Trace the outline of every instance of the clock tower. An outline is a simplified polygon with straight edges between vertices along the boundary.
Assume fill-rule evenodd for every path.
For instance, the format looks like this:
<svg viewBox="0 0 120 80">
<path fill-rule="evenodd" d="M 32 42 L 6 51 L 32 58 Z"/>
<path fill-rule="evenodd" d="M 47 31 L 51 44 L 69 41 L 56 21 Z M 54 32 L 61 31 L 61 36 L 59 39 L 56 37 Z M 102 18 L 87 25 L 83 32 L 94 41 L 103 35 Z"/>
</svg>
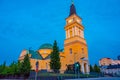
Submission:
<svg viewBox="0 0 120 80">
<path fill-rule="evenodd" d="M 89 73 L 89 68 L 88 64 L 89 66 L 88 59 L 88 49 L 86 41 L 84 37 L 84 26 L 82 24 L 82 19 L 77 15 L 75 6 L 73 2 L 72 3 L 70 7 L 70 11 L 69 15 L 66 19 L 66 24 L 64 28 L 66 33 L 66 38 L 64 42 L 64 53 L 66 56 L 66 64 L 68 65 L 73 64 L 77 62 L 79 62 L 81 66 L 81 71 L 84 73 Z"/>
</svg>

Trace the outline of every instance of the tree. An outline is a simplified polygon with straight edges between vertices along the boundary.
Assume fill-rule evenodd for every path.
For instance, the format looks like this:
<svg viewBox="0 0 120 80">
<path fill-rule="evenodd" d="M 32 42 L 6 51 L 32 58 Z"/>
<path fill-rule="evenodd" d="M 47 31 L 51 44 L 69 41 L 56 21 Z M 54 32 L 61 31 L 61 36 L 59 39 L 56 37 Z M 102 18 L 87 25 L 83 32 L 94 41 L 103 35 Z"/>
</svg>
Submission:
<svg viewBox="0 0 120 80">
<path fill-rule="evenodd" d="M 21 69 L 22 65 L 21 67 L 22 64 L 19 60 L 17 63 L 17 74 L 20 75 L 21 71 Z"/>
<path fill-rule="evenodd" d="M 50 67 L 55 73 L 58 72 L 59 72 L 60 67 L 61 69 L 60 57 L 59 53 L 59 49 L 57 45 L 57 42 L 55 40 L 53 46 L 53 51 L 51 52 L 50 59 L 51 57 L 50 63 Z"/>
<path fill-rule="evenodd" d="M 24 76 L 29 75 L 31 68 L 30 62 L 28 54 L 26 54 L 24 59 L 22 63 L 21 61 L 20 72 L 20 73 L 24 75 Z"/>
<path fill-rule="evenodd" d="M 0 75 L 2 72 L 2 65 L 0 65 Z"/>
<path fill-rule="evenodd" d="M 0 67 L 0 74 L 6 75 L 7 74 L 6 70 L 7 72 L 6 67 L 6 62 L 4 62 Z"/>
<path fill-rule="evenodd" d="M 90 72 L 94 72 L 94 70 L 91 64 L 90 66 Z"/>
<path fill-rule="evenodd" d="M 94 68 L 94 72 L 100 73 L 100 69 L 95 63 Z"/>
<path fill-rule="evenodd" d="M 17 72 L 17 63 L 16 62 L 12 62 L 8 69 L 9 70 L 9 74 L 15 75 Z"/>
</svg>

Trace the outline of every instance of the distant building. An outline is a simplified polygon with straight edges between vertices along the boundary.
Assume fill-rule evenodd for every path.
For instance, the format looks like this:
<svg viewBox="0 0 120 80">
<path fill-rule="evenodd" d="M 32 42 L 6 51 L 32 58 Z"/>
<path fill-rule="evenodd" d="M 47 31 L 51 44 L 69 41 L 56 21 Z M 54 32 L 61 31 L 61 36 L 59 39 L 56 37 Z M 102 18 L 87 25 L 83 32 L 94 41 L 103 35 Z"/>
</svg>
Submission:
<svg viewBox="0 0 120 80">
<path fill-rule="evenodd" d="M 120 61 L 118 57 L 118 60 L 114 60 L 110 58 L 103 58 L 99 60 L 100 69 L 102 73 L 106 74 L 110 74 L 118 76 L 120 76 Z"/>
<path fill-rule="evenodd" d="M 103 58 L 99 60 L 99 65 L 102 66 L 115 65 L 120 64 L 120 60 L 114 60 L 110 58 Z"/>
<path fill-rule="evenodd" d="M 105 74 L 112 74 L 114 76 L 120 76 L 120 64 L 116 65 L 114 65 L 102 66 L 100 68 L 101 72 Z"/>
<path fill-rule="evenodd" d="M 70 13 L 68 17 L 66 19 L 66 23 L 65 27 L 63 27 L 66 33 L 66 39 L 64 41 L 64 50 L 63 50 L 59 52 L 60 54 L 61 69 L 60 70 L 62 74 L 67 68 L 66 64 L 67 65 L 72 65 L 76 63 L 77 62 L 79 62 L 81 66 L 81 69 L 80 69 L 82 73 L 89 73 L 89 69 L 88 52 L 88 47 L 86 41 L 84 37 L 84 26 L 82 24 L 82 19 L 77 15 L 76 10 L 74 3 L 72 3 L 70 7 Z M 35 70 L 35 64 L 37 60 L 39 63 L 39 70 L 43 70 L 50 71 L 50 55 L 53 49 L 53 46 L 50 44 L 49 43 L 41 45 L 39 49 L 35 51 L 31 50 L 23 50 L 20 55 L 19 60 L 23 60 L 25 55 L 28 54 L 29 54 L 31 64 L 32 68 L 32 70 Z M 56 33 L 58 33 L 57 31 Z M 63 36 L 62 34 L 61 36 Z M 49 34 L 48 35 L 49 37 Z"/>
</svg>

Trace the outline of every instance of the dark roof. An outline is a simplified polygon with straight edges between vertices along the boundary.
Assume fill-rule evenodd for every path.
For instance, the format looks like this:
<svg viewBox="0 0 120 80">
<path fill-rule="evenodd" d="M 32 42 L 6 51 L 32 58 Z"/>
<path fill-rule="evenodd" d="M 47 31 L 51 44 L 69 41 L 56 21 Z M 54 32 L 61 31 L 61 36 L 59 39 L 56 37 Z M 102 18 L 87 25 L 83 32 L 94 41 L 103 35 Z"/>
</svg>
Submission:
<svg viewBox="0 0 120 80">
<path fill-rule="evenodd" d="M 70 12 L 69 16 L 74 15 L 72 14 L 76 14 L 76 9 L 73 3 L 72 3 L 70 7 Z"/>
<path fill-rule="evenodd" d="M 107 58 L 105 59 L 110 59 L 112 58 L 105 57 L 100 59 L 101 60 Z"/>
<path fill-rule="evenodd" d="M 39 49 L 53 49 L 53 46 L 51 44 L 47 43 L 46 43 L 42 45 L 41 45 Z"/>
<path fill-rule="evenodd" d="M 44 60 L 49 59 L 50 59 L 50 53 L 48 56 L 44 58 Z"/>
<path fill-rule="evenodd" d="M 58 51 L 63 52 L 64 52 L 64 49 L 61 49 Z"/>
<path fill-rule="evenodd" d="M 43 58 L 42 57 L 37 51 L 29 50 L 29 54 L 31 54 L 31 58 L 33 59 L 37 59 L 42 60 Z"/>
<path fill-rule="evenodd" d="M 116 65 L 110 65 L 106 68 L 109 69 L 113 69 L 120 68 L 120 64 Z"/>
</svg>

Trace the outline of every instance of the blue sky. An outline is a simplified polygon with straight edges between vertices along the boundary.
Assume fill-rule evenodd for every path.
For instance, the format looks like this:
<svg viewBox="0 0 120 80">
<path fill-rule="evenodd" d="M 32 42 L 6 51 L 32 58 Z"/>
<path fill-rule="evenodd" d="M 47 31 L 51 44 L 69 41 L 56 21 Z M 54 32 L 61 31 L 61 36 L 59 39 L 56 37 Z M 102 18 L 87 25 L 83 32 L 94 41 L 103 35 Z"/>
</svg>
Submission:
<svg viewBox="0 0 120 80">
<path fill-rule="evenodd" d="M 6 61 L 8 65 L 10 63 L 17 60 L 22 50 L 25 49 L 32 47 L 33 50 L 37 50 L 40 46 L 41 44 L 46 43 L 50 43 L 52 44 L 56 39 L 61 50 L 62 49 L 64 45 L 65 33 L 64 29 L 65 23 L 65 18 L 67 18 L 69 14 L 69 9 L 71 4 L 71 0 L 0 0 L 0 64 L 1 64 L 5 61 Z M 77 13 L 82 19 L 82 24 L 84 25 L 85 29 L 85 38 L 87 42 L 89 55 L 90 64 L 93 64 L 98 63 L 99 58 L 108 57 L 115 59 L 119 55 L 120 55 L 120 19 L 120 0 L 75 0 L 74 3 L 76 7 Z"/>
</svg>

